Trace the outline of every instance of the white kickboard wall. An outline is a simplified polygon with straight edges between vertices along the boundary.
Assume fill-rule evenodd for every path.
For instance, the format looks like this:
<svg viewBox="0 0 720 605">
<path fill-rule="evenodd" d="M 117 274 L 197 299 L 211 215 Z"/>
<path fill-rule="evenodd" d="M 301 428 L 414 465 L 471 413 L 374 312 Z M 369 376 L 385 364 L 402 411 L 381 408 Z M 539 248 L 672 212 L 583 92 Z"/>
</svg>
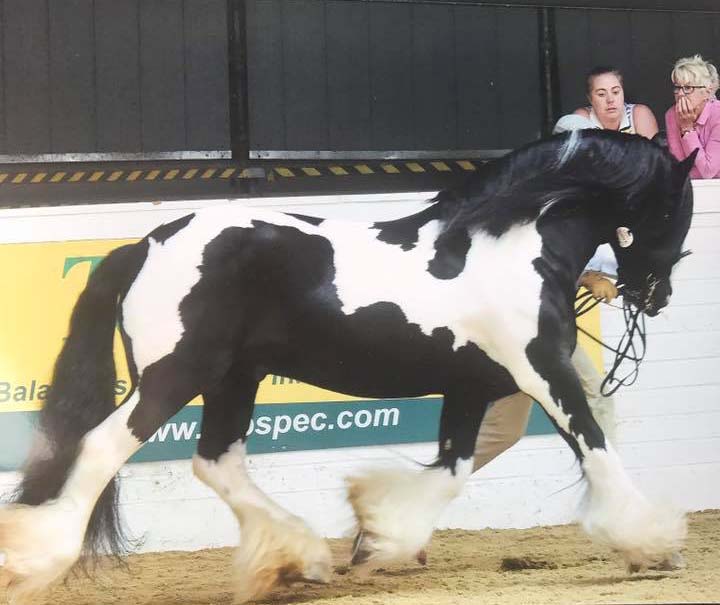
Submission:
<svg viewBox="0 0 720 605">
<path fill-rule="evenodd" d="M 720 181 L 695 181 L 695 217 L 686 246 L 694 251 L 676 270 L 672 303 L 660 317 L 648 321 L 649 350 L 636 384 L 617 393 L 618 446 L 627 469 L 642 490 L 653 499 L 672 503 L 686 511 L 720 508 Z M 462 493 L 442 516 L 438 527 L 466 528 L 519 528 L 572 522 L 582 493 L 578 466 L 569 448 L 557 435 L 527 437 L 473 476 Z M 189 461 L 130 464 L 122 470 L 122 512 L 134 536 L 144 538 L 141 551 L 185 550 L 234 545 L 239 537 L 234 517 L 214 493 L 192 477 Z M 431 461 L 437 448 L 435 443 L 255 455 L 249 462 L 254 480 L 280 504 L 307 520 L 318 532 L 331 538 L 347 534 L 352 528 L 352 514 L 344 499 L 343 477 L 367 466 Z M 0 243 L 142 236 L 156 225 L 217 201 L 174 202 L 0 210 Z M 321 216 L 379 220 L 411 213 L 433 192 L 408 194 L 277 198 L 237 200 L 232 203 L 272 207 Z M 603 336 L 609 344 L 618 341 L 624 326 L 620 312 L 604 307 L 602 315 Z M 0 474 L 0 491 L 7 493 L 18 479 L 15 473 Z"/>
</svg>

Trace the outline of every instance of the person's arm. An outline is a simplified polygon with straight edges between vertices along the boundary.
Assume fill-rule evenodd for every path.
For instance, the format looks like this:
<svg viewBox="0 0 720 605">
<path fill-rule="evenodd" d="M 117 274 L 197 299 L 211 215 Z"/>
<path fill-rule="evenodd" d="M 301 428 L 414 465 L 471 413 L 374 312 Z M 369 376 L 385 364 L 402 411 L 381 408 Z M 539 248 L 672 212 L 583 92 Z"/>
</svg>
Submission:
<svg viewBox="0 0 720 605">
<path fill-rule="evenodd" d="M 652 111 L 646 105 L 636 104 L 633 109 L 633 119 L 635 126 L 636 133 L 645 137 L 651 139 L 656 135 L 659 129 L 656 119 Z"/>
<path fill-rule="evenodd" d="M 680 142 L 683 152 L 683 157 L 687 157 L 694 149 L 699 149 L 694 165 L 702 179 L 711 179 L 716 177 L 720 177 L 720 115 L 714 124 L 708 125 L 709 133 L 705 146 L 703 148 L 697 132 L 693 129 L 689 131 L 681 137 Z"/>
<path fill-rule="evenodd" d="M 675 115 L 675 106 L 673 106 L 665 113 L 666 135 L 669 152 L 678 160 L 684 159 L 687 155 L 683 150 L 681 142 L 679 129 Z"/>
</svg>

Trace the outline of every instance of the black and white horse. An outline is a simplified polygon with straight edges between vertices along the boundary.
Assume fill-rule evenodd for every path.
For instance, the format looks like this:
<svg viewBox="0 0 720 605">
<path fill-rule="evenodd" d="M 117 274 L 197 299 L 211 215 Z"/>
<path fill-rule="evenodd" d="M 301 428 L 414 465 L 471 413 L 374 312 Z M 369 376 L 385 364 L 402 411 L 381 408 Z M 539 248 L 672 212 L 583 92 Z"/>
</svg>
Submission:
<svg viewBox="0 0 720 605">
<path fill-rule="evenodd" d="M 581 462 L 589 490 L 582 520 L 588 532 L 622 553 L 629 565 L 644 566 L 663 560 L 681 548 L 685 530 L 684 518 L 651 505 L 636 489 L 591 414 L 570 359 L 576 338 L 573 304 L 578 276 L 598 245 L 609 241 L 616 252 L 625 297 L 652 316 L 668 303 L 671 276 L 692 218 L 692 193 L 687 177 L 694 158 L 678 164 L 664 150 L 641 138 L 604 132 L 577 132 L 527 146 L 480 170 L 464 187 L 441 194 L 418 214 L 383 223 L 361 224 L 254 210 L 238 204 L 208 208 L 157 228 L 140 242 L 114 250 L 92 275 L 75 308 L 15 503 L 0 509 L 0 562 L 13 602 L 20 602 L 63 578 L 82 554 L 113 551 L 121 542 L 114 477 L 123 463 L 170 417 L 199 393 L 204 397 L 202 436 L 193 463 L 194 472 L 231 507 L 240 525 L 238 600 L 257 597 L 281 579 L 299 577 L 326 582 L 332 569 L 329 548 L 303 522 L 267 498 L 247 474 L 245 441 L 259 381 L 270 372 L 357 396 L 385 398 L 443 394 L 437 462 L 422 470 L 371 473 L 349 480 L 349 493 L 360 527 L 354 562 L 410 558 L 426 545 L 438 515 L 459 492 L 471 472 L 474 443 L 487 403 L 522 389 L 538 400 Z M 120 326 L 133 386 L 124 404 L 115 407 L 112 344 L 116 325 Z"/>
</svg>

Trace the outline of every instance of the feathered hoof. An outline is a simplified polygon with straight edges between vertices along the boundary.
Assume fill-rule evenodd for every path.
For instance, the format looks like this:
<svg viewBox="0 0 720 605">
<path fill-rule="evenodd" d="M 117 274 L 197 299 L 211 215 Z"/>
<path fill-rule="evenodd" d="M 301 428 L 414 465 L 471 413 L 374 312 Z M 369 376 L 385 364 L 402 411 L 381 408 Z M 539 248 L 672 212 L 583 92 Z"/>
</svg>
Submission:
<svg viewBox="0 0 720 605">
<path fill-rule="evenodd" d="M 82 542 L 82 530 L 67 521 L 75 518 L 74 512 L 55 502 L 39 506 L 10 505 L 0 509 L 0 587 L 5 588 L 8 602 L 12 605 L 24 605 L 32 602 L 39 595 L 64 578 L 79 558 Z"/>
<path fill-rule="evenodd" d="M 420 566 L 427 566 L 427 551 L 424 547 L 419 550 L 411 557 L 403 557 L 400 559 L 396 556 L 388 559 L 385 551 L 378 545 L 377 538 L 367 531 L 362 530 L 357 533 L 353 543 L 351 557 L 351 565 L 358 566 L 367 564 L 372 568 L 375 564 L 379 565 L 385 562 L 395 562 L 399 560 L 415 560 Z"/>
<path fill-rule="evenodd" d="M 628 571 L 632 573 L 654 569 L 668 571 L 681 568 L 684 564 L 680 552 L 683 547 L 687 532 L 686 519 L 681 512 L 669 508 L 654 506 L 638 496 L 634 501 L 626 500 L 631 506 L 595 509 L 584 520 L 584 527 L 596 542 L 603 544 L 620 553 L 623 557 Z"/>
<path fill-rule="evenodd" d="M 284 521 L 278 521 L 260 513 L 251 520 L 245 517 L 241 533 L 241 543 L 234 556 L 235 576 L 235 603 L 239 604 L 262 597 L 277 585 L 289 585 L 298 581 L 318 583 L 329 583 L 332 573 L 332 556 L 326 541 L 315 534 L 301 521 L 297 518 Z"/>
<path fill-rule="evenodd" d="M 351 565 L 361 565 L 370 560 L 375 549 L 367 532 L 362 530 L 357 533 L 353 543 L 351 557 Z"/>
<path fill-rule="evenodd" d="M 443 469 L 432 469 L 418 472 L 404 469 L 382 469 L 347 478 L 348 500 L 353 509 L 357 521 L 358 531 L 353 547 L 351 563 L 355 565 L 367 565 L 371 567 L 388 563 L 417 560 L 422 563 L 426 546 L 430 540 L 435 522 L 442 511 L 460 490 L 462 482 Z"/>
<path fill-rule="evenodd" d="M 675 552 L 670 555 L 656 564 L 652 564 L 644 566 L 634 563 L 628 564 L 628 573 L 632 574 L 647 571 L 658 571 L 665 572 L 678 571 L 684 569 L 686 566 L 685 560 L 680 552 Z"/>
</svg>

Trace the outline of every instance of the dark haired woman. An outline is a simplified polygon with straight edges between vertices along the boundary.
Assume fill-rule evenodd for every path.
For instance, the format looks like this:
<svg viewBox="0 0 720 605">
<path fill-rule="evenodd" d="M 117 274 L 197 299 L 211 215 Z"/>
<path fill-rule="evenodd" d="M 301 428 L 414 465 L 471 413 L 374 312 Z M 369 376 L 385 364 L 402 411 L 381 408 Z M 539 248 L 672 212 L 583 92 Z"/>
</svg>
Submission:
<svg viewBox="0 0 720 605">
<path fill-rule="evenodd" d="M 651 139 L 658 133 L 658 124 L 650 108 L 642 104 L 625 103 L 622 73 L 614 67 L 596 67 L 589 72 L 586 83 L 587 98 L 590 105 L 576 109 L 572 114 L 562 117 L 556 125 L 555 132 L 585 128 L 613 130 L 630 134 L 638 134 Z"/>
<path fill-rule="evenodd" d="M 587 97 L 590 105 L 576 110 L 573 114 L 588 118 L 595 128 L 620 131 L 632 134 L 639 134 L 650 139 L 658 133 L 658 124 L 650 108 L 642 104 L 625 103 L 622 73 L 614 67 L 599 67 L 592 70 L 587 77 Z"/>
</svg>

